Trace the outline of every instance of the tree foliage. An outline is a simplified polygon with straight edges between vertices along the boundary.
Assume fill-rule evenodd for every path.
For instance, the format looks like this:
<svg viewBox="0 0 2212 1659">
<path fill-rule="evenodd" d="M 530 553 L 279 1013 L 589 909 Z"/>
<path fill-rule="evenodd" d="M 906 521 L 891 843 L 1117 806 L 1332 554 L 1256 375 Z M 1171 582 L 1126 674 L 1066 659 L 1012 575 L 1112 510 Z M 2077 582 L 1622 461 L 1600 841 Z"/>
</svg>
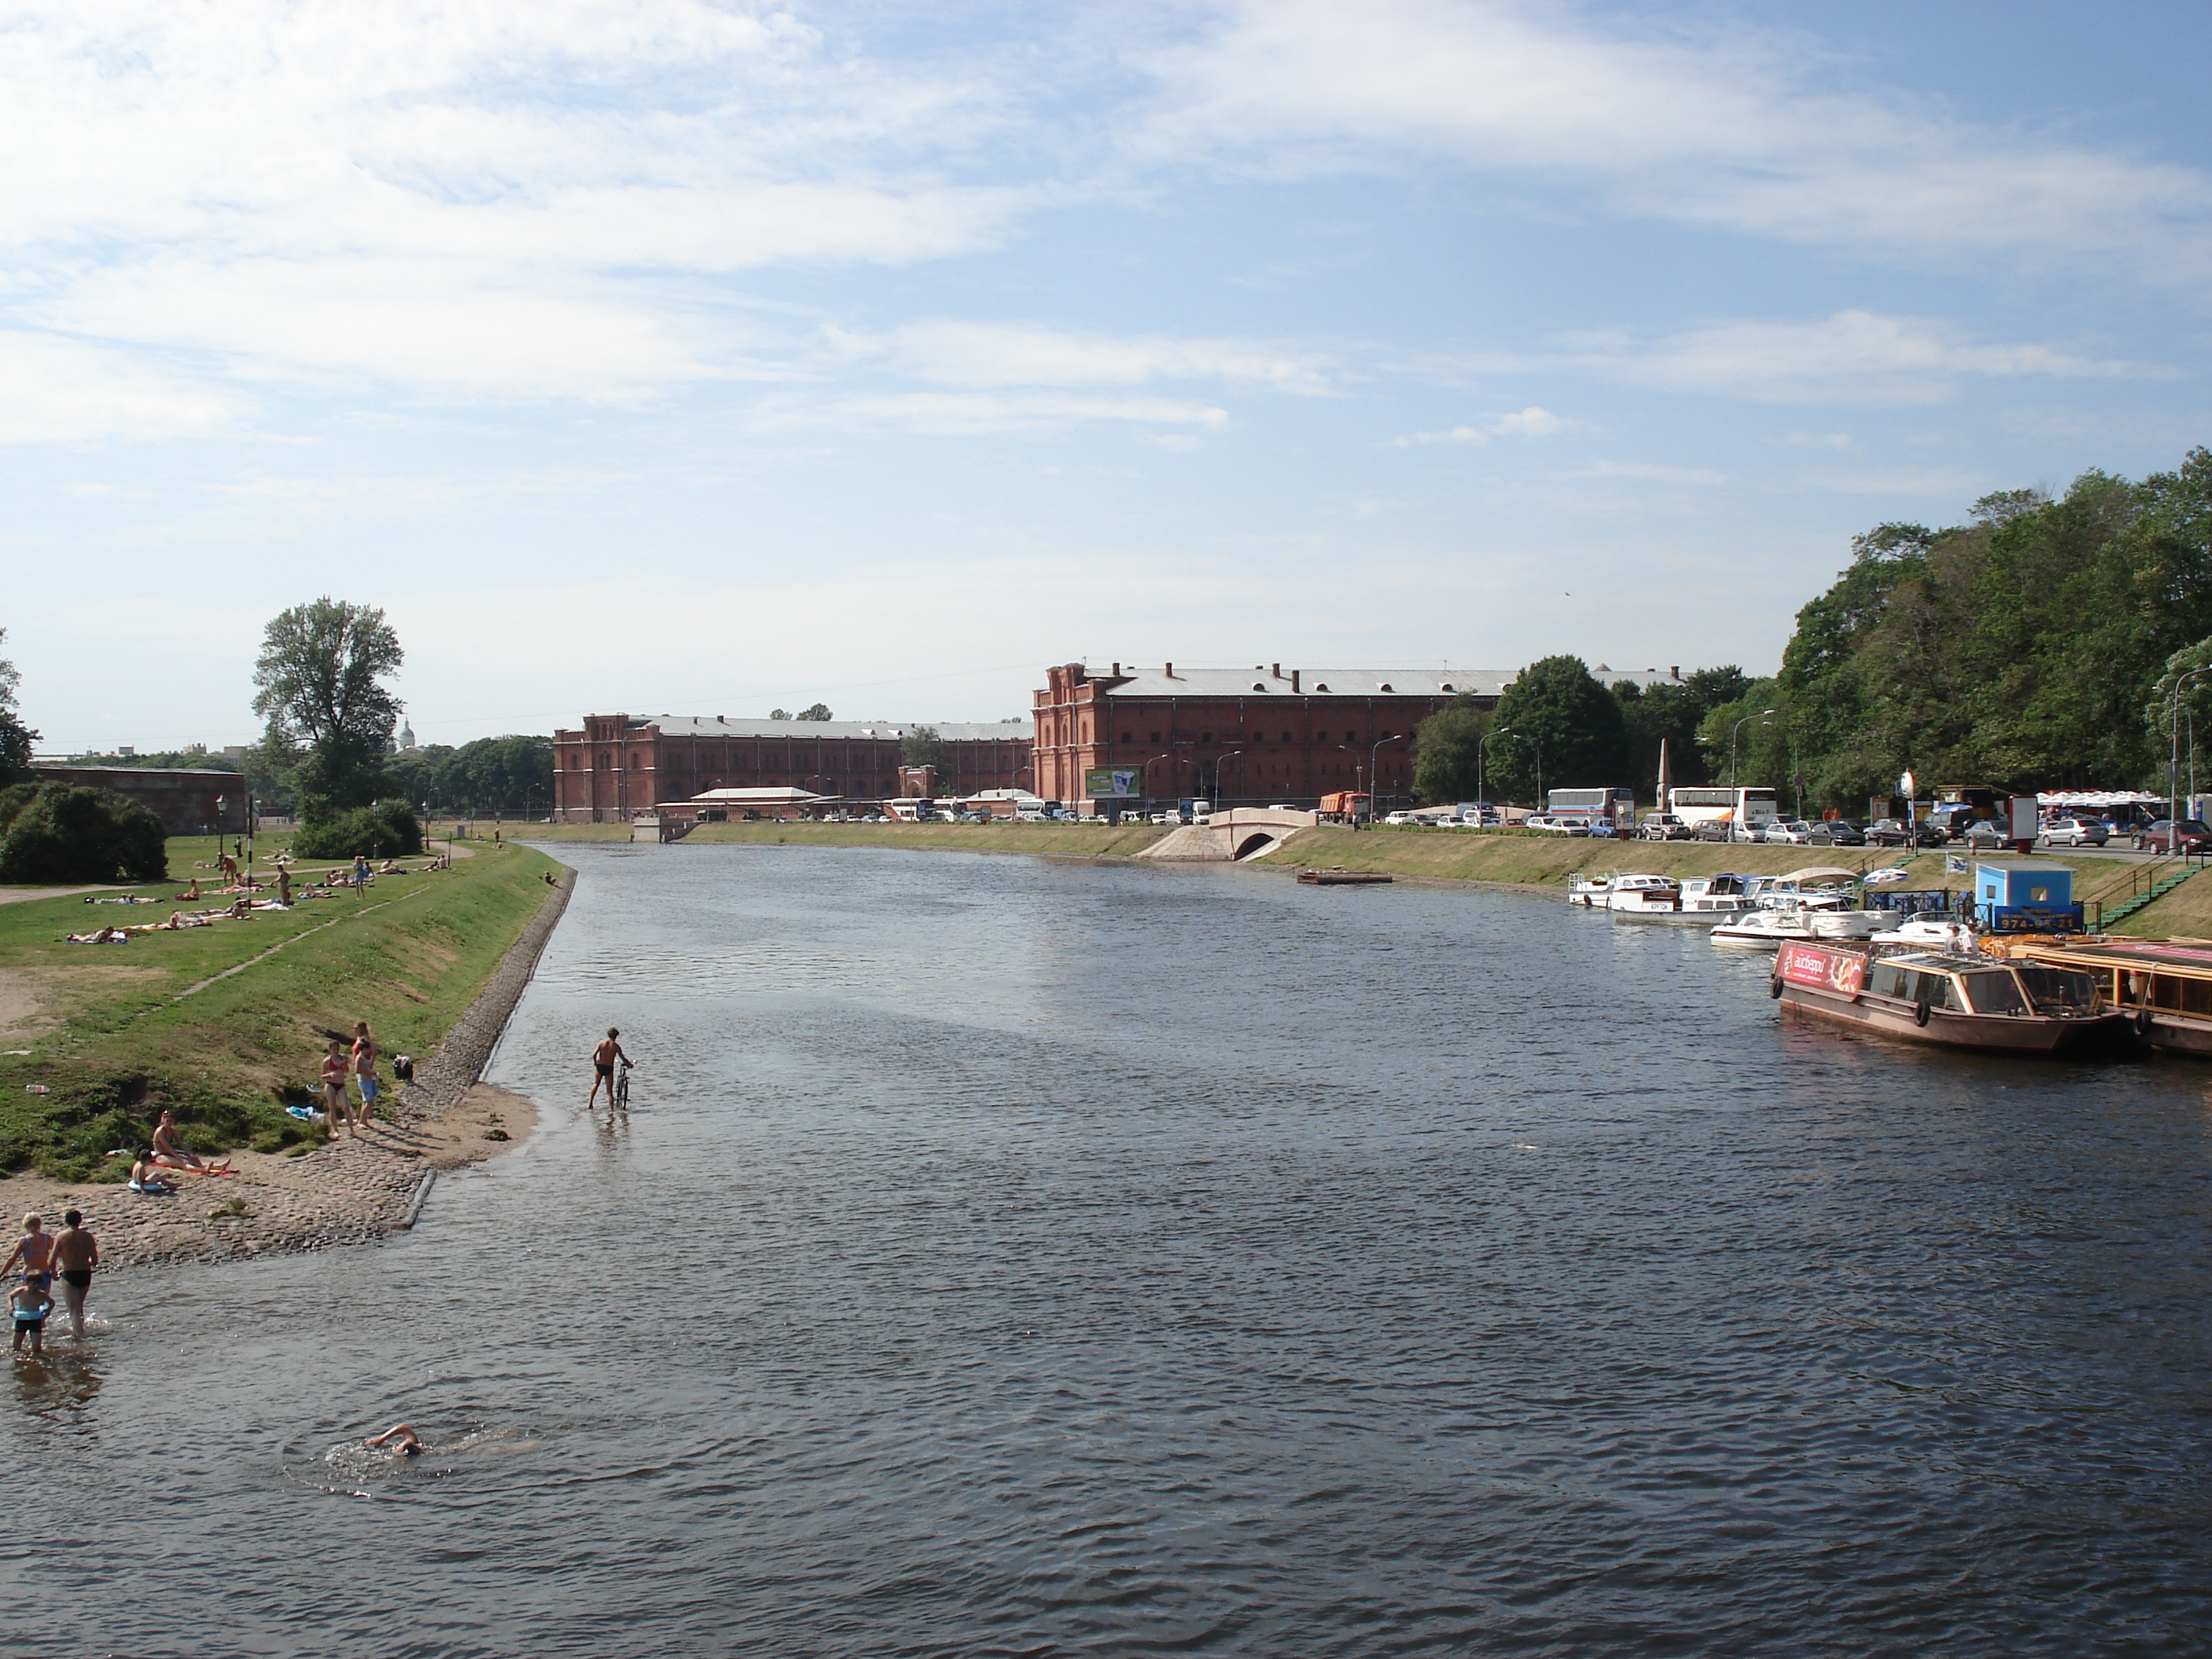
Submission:
<svg viewBox="0 0 2212 1659">
<path fill-rule="evenodd" d="M 1482 783 L 1480 763 L 1484 757 L 1481 743 L 1494 724 L 1492 715 L 1463 696 L 1422 720 L 1413 732 L 1413 787 L 1417 799 L 1424 804 L 1475 800 Z"/>
<path fill-rule="evenodd" d="M 40 734 L 24 726 L 16 712 L 16 697 L 21 677 L 11 661 L 0 659 L 0 786 L 29 776 L 32 749 Z M 4 643 L 7 630 L 0 628 L 0 643 Z"/>
<path fill-rule="evenodd" d="M 252 706 L 266 721 L 265 749 L 301 755 L 295 778 L 302 818 L 310 822 L 373 800 L 386 788 L 385 757 L 401 711 L 400 701 L 381 683 L 400 667 L 404 655 L 381 610 L 325 598 L 284 611 L 267 624 L 253 678 L 258 690 Z"/>
<path fill-rule="evenodd" d="M 545 735 L 507 735 L 478 739 L 458 747 L 435 744 L 388 757 L 386 768 L 398 793 L 410 802 L 439 810 L 522 816 L 550 806 L 552 784 L 552 739 Z"/>
<path fill-rule="evenodd" d="M 1698 728 L 1715 708 L 1741 699 L 1752 683 L 1738 666 L 1696 670 L 1680 682 L 1645 687 L 1634 681 L 1620 681 L 1611 688 L 1622 709 L 1626 749 L 1624 774 L 1617 781 L 1633 788 L 1640 799 L 1656 801 L 1661 745 L 1665 743 L 1672 785 L 1692 786 L 1711 781 L 1711 772 L 1698 744 Z"/>
<path fill-rule="evenodd" d="M 1516 799 L 1538 801 L 1540 793 L 1554 787 L 1596 787 L 1621 784 L 1626 761 L 1626 726 L 1620 702 L 1590 674 L 1580 658 L 1562 655 L 1542 659 L 1528 665 L 1502 694 L 1496 708 L 1496 728 L 1502 735 L 1493 738 L 1486 753 L 1495 792 Z"/>
<path fill-rule="evenodd" d="M 826 722 L 835 719 L 833 713 L 825 703 L 818 702 L 799 713 L 793 718 L 801 721 Z"/>
<path fill-rule="evenodd" d="M 387 858 L 421 853 L 423 837 L 420 823 L 405 802 L 388 799 L 326 817 L 303 825 L 293 840 L 293 851 L 300 856 L 314 859 Z"/>
<path fill-rule="evenodd" d="M 146 806 L 114 792 L 59 781 L 17 783 L 0 792 L 0 883 L 154 882 L 167 875 L 164 830 L 160 819 Z"/>
</svg>

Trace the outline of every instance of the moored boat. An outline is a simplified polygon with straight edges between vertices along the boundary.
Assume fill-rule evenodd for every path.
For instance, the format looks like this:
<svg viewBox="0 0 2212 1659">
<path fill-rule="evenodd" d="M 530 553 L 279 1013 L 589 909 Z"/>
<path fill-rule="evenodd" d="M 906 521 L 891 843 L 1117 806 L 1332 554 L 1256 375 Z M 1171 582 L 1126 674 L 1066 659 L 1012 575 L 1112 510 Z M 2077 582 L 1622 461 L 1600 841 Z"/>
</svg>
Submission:
<svg viewBox="0 0 2212 1659">
<path fill-rule="evenodd" d="M 2141 940 L 2109 937 L 2074 943 L 2023 939 L 2011 947 L 2014 960 L 2094 975 L 2101 996 L 2130 1022 L 2136 1033 L 2153 1047 L 2177 1053 L 2212 1055 L 2212 940 Z"/>
<path fill-rule="evenodd" d="M 1710 931 L 1713 944 L 1773 949 L 1790 941 L 1811 941 L 1815 936 L 1806 913 L 1795 903 L 1763 908 L 1716 925 Z"/>
<path fill-rule="evenodd" d="M 1884 955 L 1860 945 L 1793 940 L 1780 946 L 1770 990 L 1783 1004 L 1826 1018 L 1911 1041 L 2002 1053 L 2049 1055 L 2102 1042 L 2126 1040 L 2131 1030 L 2128 1017 L 2105 1002 L 2093 975 L 2075 969 L 1928 952 Z"/>
<path fill-rule="evenodd" d="M 1605 908 L 1617 915 L 1674 915 L 1680 909 L 1681 885 L 1670 877 L 1617 873 L 1611 880 L 1604 902 Z"/>
<path fill-rule="evenodd" d="M 1571 905 L 1594 908 L 1605 908 L 1606 899 L 1611 890 L 1614 878 L 1610 875 L 1603 878 L 1571 877 L 1569 883 L 1568 902 Z"/>
<path fill-rule="evenodd" d="M 1390 884 L 1395 878 L 1388 872 L 1355 871 L 1334 866 L 1301 869 L 1297 878 L 1301 884 L 1323 885 Z"/>
</svg>

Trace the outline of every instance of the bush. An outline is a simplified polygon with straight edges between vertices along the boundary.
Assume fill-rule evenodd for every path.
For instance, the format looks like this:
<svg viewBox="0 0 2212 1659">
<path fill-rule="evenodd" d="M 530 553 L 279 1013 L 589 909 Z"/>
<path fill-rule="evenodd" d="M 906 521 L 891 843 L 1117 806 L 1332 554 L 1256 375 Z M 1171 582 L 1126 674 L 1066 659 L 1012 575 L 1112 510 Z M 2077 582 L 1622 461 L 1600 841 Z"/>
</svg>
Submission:
<svg viewBox="0 0 2212 1659">
<path fill-rule="evenodd" d="M 158 882 L 167 878 L 166 832 L 159 818 L 146 806 L 113 792 L 62 781 L 20 783 L 0 792 L 0 883 Z"/>
<path fill-rule="evenodd" d="M 381 858 L 419 854 L 422 848 L 422 830 L 411 808 L 402 801 L 384 801 L 303 825 L 293 838 L 292 850 L 295 855 L 310 859 Z"/>
</svg>

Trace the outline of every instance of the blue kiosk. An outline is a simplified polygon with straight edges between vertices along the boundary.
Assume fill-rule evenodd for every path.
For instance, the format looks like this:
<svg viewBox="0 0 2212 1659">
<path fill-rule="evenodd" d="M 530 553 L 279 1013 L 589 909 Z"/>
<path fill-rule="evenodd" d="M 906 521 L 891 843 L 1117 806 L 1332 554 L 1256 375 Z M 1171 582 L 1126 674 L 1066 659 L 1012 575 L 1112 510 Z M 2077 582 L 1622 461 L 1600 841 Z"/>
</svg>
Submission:
<svg viewBox="0 0 2212 1659">
<path fill-rule="evenodd" d="M 2025 860 L 1999 864 L 1977 861 L 1972 879 L 1977 921 L 1984 930 L 1996 933 L 2065 933 L 2083 931 L 2083 905 L 2072 900 L 2072 869 L 2055 863 Z"/>
</svg>

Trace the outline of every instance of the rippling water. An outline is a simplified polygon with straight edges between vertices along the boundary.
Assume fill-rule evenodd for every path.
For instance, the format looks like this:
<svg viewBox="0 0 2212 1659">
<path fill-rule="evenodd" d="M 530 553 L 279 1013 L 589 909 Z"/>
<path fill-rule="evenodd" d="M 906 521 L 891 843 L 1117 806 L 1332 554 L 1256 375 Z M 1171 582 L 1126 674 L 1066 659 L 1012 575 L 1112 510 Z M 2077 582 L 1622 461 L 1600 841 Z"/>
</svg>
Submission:
<svg viewBox="0 0 2212 1659">
<path fill-rule="evenodd" d="M 1255 870 L 1114 868 L 939 854 L 705 847 L 571 849 L 580 890 L 493 1067 L 548 1108 L 539 1136 L 488 1170 L 441 1179 L 416 1233 L 358 1251 L 100 1284 L 95 1357 L 15 1371 L 6 1653 L 633 1655 L 2197 1652 L 2208 1646 L 2207 1066 L 1960 1060 L 1783 1020 L 1764 993 L 1768 959 L 1716 952 L 1698 934 L 1571 912 L 1558 898 L 1415 888 L 1312 890 Z M 609 1130 L 580 1116 L 591 1038 L 612 1023 L 639 1063 L 633 1112 Z M 351 1443 L 404 1417 L 432 1450 L 398 1466 Z"/>
</svg>

